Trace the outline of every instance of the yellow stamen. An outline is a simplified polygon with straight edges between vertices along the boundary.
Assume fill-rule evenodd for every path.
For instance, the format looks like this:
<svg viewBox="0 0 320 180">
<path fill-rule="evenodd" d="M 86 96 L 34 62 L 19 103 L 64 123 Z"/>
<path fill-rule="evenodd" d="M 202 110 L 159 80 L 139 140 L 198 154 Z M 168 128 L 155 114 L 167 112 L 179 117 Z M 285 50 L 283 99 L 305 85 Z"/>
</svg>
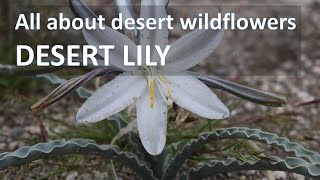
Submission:
<svg viewBox="0 0 320 180">
<path fill-rule="evenodd" d="M 169 105 L 172 109 L 173 105 L 173 96 L 172 92 L 170 88 L 168 88 L 168 93 L 169 97 L 168 101 L 171 103 Z"/>
<path fill-rule="evenodd" d="M 172 89 L 168 88 L 169 99 L 173 99 L 173 95 L 171 90 Z"/>
<path fill-rule="evenodd" d="M 169 83 L 166 78 L 162 75 L 159 75 L 160 80 L 164 83 L 166 84 L 170 84 Z"/>
<path fill-rule="evenodd" d="M 167 89 L 167 92 L 169 97 L 164 97 L 163 94 L 161 94 L 163 98 L 165 98 L 166 103 L 172 108 L 173 106 L 173 97 L 172 90 L 170 89 L 168 85 L 170 84 L 169 82 L 163 75 L 159 74 L 158 75 L 156 78 L 160 81 L 157 81 L 161 83 L 160 84 Z"/>
<path fill-rule="evenodd" d="M 168 92 L 169 96 L 170 106 L 172 106 L 173 101 L 173 97 L 172 92 L 170 88 L 168 88 Z"/>
<path fill-rule="evenodd" d="M 151 78 L 149 87 L 150 99 L 150 107 L 153 108 L 154 106 L 154 97 L 155 99 L 154 94 L 154 78 Z"/>
</svg>

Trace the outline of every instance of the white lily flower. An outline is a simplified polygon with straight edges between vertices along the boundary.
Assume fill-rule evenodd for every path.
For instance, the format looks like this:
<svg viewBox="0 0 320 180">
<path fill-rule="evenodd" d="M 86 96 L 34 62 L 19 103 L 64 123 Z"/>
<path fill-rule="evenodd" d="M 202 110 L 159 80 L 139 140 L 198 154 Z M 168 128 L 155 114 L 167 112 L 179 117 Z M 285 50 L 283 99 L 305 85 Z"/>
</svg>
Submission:
<svg viewBox="0 0 320 180">
<path fill-rule="evenodd" d="M 105 30 L 83 30 L 83 34 L 88 43 L 95 46 L 113 44 L 118 51 L 110 51 L 110 64 L 127 71 L 103 86 L 99 89 L 82 105 L 77 114 L 77 121 L 83 123 L 90 123 L 102 120 L 125 109 L 131 104 L 135 103 L 137 112 L 137 119 L 139 135 L 143 145 L 147 152 L 153 155 L 157 155 L 161 153 L 164 148 L 166 142 L 167 120 L 168 107 L 174 103 L 202 117 L 210 119 L 221 119 L 229 117 L 229 110 L 206 85 L 196 78 L 184 72 L 199 63 L 211 54 L 216 48 L 222 39 L 223 35 L 223 31 L 198 29 L 185 35 L 172 44 L 166 59 L 166 66 L 162 67 L 127 67 L 123 66 L 123 52 L 121 52 L 123 45 L 129 45 L 131 49 L 135 49 L 136 44 L 127 37 L 119 32 L 107 27 Z M 162 47 L 168 44 L 168 29 L 164 29 L 152 31 L 146 30 L 141 30 L 139 42 L 142 46 L 147 45 L 154 48 L 156 44 Z M 165 5 L 158 5 L 153 8 L 142 8 L 141 13 L 141 17 L 145 18 L 157 16 L 158 17 L 167 17 Z M 142 6 L 148 6 L 151 0 L 142 0 Z M 154 55 L 155 49 L 152 50 L 151 55 L 155 61 L 160 60 Z M 130 59 L 134 60 L 136 57 L 135 53 L 130 53 Z M 103 51 L 99 54 L 104 57 Z"/>
</svg>

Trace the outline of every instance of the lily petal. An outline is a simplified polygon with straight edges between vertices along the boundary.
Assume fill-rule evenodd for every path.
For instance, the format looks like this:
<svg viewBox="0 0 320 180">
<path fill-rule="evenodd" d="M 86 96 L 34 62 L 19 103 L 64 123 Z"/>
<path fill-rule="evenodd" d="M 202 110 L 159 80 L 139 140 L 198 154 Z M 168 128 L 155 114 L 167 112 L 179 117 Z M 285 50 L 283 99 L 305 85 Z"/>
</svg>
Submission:
<svg viewBox="0 0 320 180">
<path fill-rule="evenodd" d="M 77 121 L 83 123 L 90 122 L 96 122 L 104 119 L 123 110 L 135 101 L 142 93 L 147 86 L 147 82 L 143 76 L 136 75 L 132 75 L 132 73 L 123 73 L 115 78 L 115 79 L 106 84 L 96 91 L 82 106 L 79 110 L 76 117 Z"/>
<path fill-rule="evenodd" d="M 124 15 L 123 22 L 124 24 L 125 22 L 125 20 L 129 18 L 137 19 L 136 18 L 135 13 L 132 5 L 132 1 L 130 0 L 116 0 L 114 1 L 116 12 L 117 14 L 122 13 L 123 17 Z M 134 36 L 136 36 L 138 35 L 138 31 L 136 28 L 132 31 L 134 32 Z"/>
<path fill-rule="evenodd" d="M 64 97 L 69 93 L 75 90 L 90 80 L 94 78 L 102 75 L 114 73 L 118 73 L 119 69 L 112 67 L 106 67 L 104 68 L 96 69 L 89 72 L 81 76 L 73 78 L 67 81 L 63 82 L 54 90 L 47 96 L 39 101 L 33 105 L 32 105 L 31 109 L 34 111 L 40 111 L 63 98 Z"/>
<path fill-rule="evenodd" d="M 163 100 L 160 95 L 158 88 L 155 88 L 155 96 L 153 109 L 150 105 L 150 95 L 148 90 L 145 90 L 143 94 L 138 98 L 136 107 L 137 109 L 137 119 L 138 127 L 140 138 L 144 147 L 149 154 L 153 155 L 157 155 L 161 153 L 164 148 L 166 142 L 167 122 L 167 115 L 168 109 L 167 105 Z"/>
<path fill-rule="evenodd" d="M 143 48 L 147 45 L 150 45 L 151 49 L 151 58 L 153 62 L 160 62 L 160 58 L 155 48 L 155 44 L 160 46 L 163 51 L 168 44 L 168 41 L 169 31 L 167 27 L 167 23 L 166 21 L 162 23 L 162 29 L 157 28 L 154 30 L 150 30 L 146 28 L 140 31 L 140 42 Z M 141 12 L 140 17 L 145 18 L 143 19 L 154 18 L 165 18 L 167 17 L 166 8 L 166 2 L 159 0 L 142 0 L 141 5 Z"/>
<path fill-rule="evenodd" d="M 208 87 L 199 80 L 192 76 L 180 73 L 181 74 L 173 76 L 166 76 L 166 78 L 169 82 L 169 86 L 172 92 L 174 102 L 180 106 L 202 117 L 212 119 L 223 119 L 228 117 L 230 113 L 228 109 L 218 98 Z"/>
<path fill-rule="evenodd" d="M 208 29 L 210 30 L 202 29 L 197 29 L 183 36 L 172 44 L 169 52 L 166 58 L 166 66 L 162 70 L 169 72 L 180 72 L 188 69 L 198 64 L 210 55 L 218 46 L 223 38 L 224 32 L 223 30 L 216 30 Z"/>
<path fill-rule="evenodd" d="M 109 58 L 109 60 L 110 64 L 119 68 L 126 71 L 133 71 L 138 69 L 137 65 L 133 67 L 124 66 L 124 45 L 128 45 L 129 49 L 129 60 L 131 61 L 135 61 L 136 59 L 136 44 L 126 36 L 119 32 L 118 32 L 107 26 L 103 26 L 106 28 L 103 30 L 99 29 L 91 30 L 87 30 L 85 27 L 83 30 L 83 34 L 88 44 L 95 46 L 98 50 L 98 54 L 102 57 L 105 58 Z M 114 49 L 109 51 L 109 57 L 105 57 L 105 53 L 104 50 L 99 49 L 99 45 L 114 45 Z"/>
</svg>

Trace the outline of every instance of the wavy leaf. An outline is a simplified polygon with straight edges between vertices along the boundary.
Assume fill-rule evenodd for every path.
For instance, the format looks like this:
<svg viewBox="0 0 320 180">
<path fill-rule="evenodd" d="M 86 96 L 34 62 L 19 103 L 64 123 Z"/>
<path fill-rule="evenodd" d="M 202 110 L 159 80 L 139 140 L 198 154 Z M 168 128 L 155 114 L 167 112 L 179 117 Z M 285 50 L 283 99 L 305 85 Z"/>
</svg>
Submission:
<svg viewBox="0 0 320 180">
<path fill-rule="evenodd" d="M 0 74 L 3 75 L 7 75 L 11 74 L 12 70 L 13 68 L 14 70 L 15 66 L 9 65 L 0 64 Z"/>
<path fill-rule="evenodd" d="M 76 140 L 62 141 L 54 141 L 46 143 L 42 143 L 38 144 L 28 147 L 24 147 L 17 150 L 13 152 L 8 152 L 0 154 L 0 171 L 11 166 L 16 166 L 26 164 L 36 160 L 57 156 L 61 156 L 70 154 L 74 154 L 95 155 L 116 160 L 126 166 L 130 168 L 144 179 L 156 179 L 153 174 L 152 170 L 148 167 L 147 163 L 141 160 L 135 155 L 131 153 L 126 152 L 122 152 L 117 146 L 109 145 L 97 145 L 93 140 L 88 140 L 74 139 Z"/>
<path fill-rule="evenodd" d="M 108 121 L 119 131 L 124 128 L 128 125 L 128 123 L 123 116 L 119 113 L 114 115 L 113 115 L 108 118 Z"/>
<path fill-rule="evenodd" d="M 59 67 L 39 67 L 35 65 L 32 65 L 23 67 L 19 67 L 12 65 L 1 65 L 0 63 L 0 75 L 4 75 L 21 76 L 27 76 L 39 74 L 49 73 L 60 70 L 60 69 L 64 69 L 69 68 L 65 66 Z"/>
<path fill-rule="evenodd" d="M 202 146 L 210 142 L 225 139 L 244 139 L 251 140 L 263 143 L 277 147 L 282 149 L 287 152 L 292 152 L 298 157 L 302 157 L 307 159 L 313 164 L 320 163 L 320 155 L 317 153 L 306 149 L 302 146 L 296 143 L 290 142 L 287 138 L 279 137 L 276 134 L 264 132 L 260 130 L 256 129 L 242 128 L 228 128 L 226 129 L 219 129 L 215 131 L 201 134 L 198 139 L 191 141 L 187 144 L 184 147 L 174 158 L 168 165 L 165 173 L 162 179 L 170 179 L 175 177 L 183 163 L 195 152 L 201 149 Z"/>
<path fill-rule="evenodd" d="M 283 159 L 273 156 L 269 158 L 271 160 L 259 160 L 253 164 L 251 163 L 236 160 L 236 159 L 229 158 L 225 160 L 221 161 L 216 161 L 212 163 L 203 165 L 197 168 L 193 168 L 186 173 L 183 173 L 180 177 L 181 180 L 192 179 L 201 179 L 223 173 L 246 170 L 267 170 L 282 171 L 291 172 L 303 175 L 307 177 L 320 177 L 320 164 L 313 165 L 313 164 L 307 162 L 302 159 L 298 158 L 290 157 Z"/>
<path fill-rule="evenodd" d="M 3 75 L 16 75 L 22 73 L 23 75 L 23 71 L 20 71 L 19 67 L 11 65 L 1 65 L 0 63 L 0 74 Z M 37 74 L 36 77 L 45 79 L 52 83 L 53 84 L 57 84 L 59 85 L 65 83 L 67 80 L 64 79 L 59 77 L 59 76 L 52 74 L 43 74 L 35 73 Z M 82 98 L 88 98 L 92 93 L 92 92 L 84 88 L 80 87 L 77 91 L 79 96 Z"/>
</svg>

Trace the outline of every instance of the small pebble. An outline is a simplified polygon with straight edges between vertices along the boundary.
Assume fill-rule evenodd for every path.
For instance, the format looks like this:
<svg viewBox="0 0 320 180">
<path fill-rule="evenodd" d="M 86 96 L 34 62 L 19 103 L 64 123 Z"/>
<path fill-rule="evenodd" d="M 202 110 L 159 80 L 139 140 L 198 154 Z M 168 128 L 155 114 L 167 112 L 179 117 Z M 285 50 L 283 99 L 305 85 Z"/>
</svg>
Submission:
<svg viewBox="0 0 320 180">
<path fill-rule="evenodd" d="M 70 175 L 69 173 L 65 179 L 68 180 L 75 180 L 78 175 L 78 172 L 71 172 Z"/>
<path fill-rule="evenodd" d="M 274 178 L 274 180 L 283 180 L 287 179 L 287 174 L 285 172 L 281 171 L 276 171 L 272 173 L 272 178 Z"/>
<path fill-rule="evenodd" d="M 305 180 L 305 176 L 298 174 L 293 173 L 293 178 L 296 180 Z"/>
</svg>

